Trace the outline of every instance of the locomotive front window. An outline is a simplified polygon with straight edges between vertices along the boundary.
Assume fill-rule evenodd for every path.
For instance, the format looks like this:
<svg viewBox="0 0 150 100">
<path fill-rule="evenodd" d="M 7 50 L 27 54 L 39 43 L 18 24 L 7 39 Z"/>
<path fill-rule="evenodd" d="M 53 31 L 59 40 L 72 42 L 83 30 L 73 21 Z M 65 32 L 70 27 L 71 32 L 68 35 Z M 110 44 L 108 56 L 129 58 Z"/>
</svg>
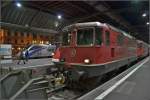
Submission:
<svg viewBox="0 0 150 100">
<path fill-rule="evenodd" d="M 95 28 L 95 44 L 97 45 L 101 45 L 102 41 L 102 29 L 100 28 Z"/>
<path fill-rule="evenodd" d="M 71 39 L 71 33 L 69 32 L 64 32 L 63 35 L 63 40 L 62 45 L 65 46 L 70 45 Z"/>
<path fill-rule="evenodd" d="M 80 45 L 92 45 L 93 43 L 93 28 L 87 28 L 83 29 L 78 29 L 77 32 L 77 44 Z"/>
</svg>

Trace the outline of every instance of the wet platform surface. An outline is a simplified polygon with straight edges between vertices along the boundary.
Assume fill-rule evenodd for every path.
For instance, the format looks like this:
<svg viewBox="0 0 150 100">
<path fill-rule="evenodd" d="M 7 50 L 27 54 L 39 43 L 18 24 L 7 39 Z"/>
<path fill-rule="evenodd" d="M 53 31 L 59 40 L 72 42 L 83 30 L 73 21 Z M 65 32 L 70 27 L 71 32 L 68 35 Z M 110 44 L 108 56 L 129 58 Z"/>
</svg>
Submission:
<svg viewBox="0 0 150 100">
<path fill-rule="evenodd" d="M 150 60 L 148 57 L 147 60 L 146 58 L 144 62 L 143 60 L 143 64 L 137 64 L 135 68 L 135 69 L 132 70 L 132 71 L 136 69 L 136 68 L 138 69 L 126 79 L 122 83 L 112 90 L 111 90 L 113 86 L 114 88 L 116 84 L 111 87 L 104 92 L 100 94 L 94 99 L 97 100 L 150 100 Z M 129 72 L 128 74 L 121 79 L 121 80 L 130 74 Z"/>
<path fill-rule="evenodd" d="M 96 88 L 89 92 L 77 99 L 78 100 L 150 100 L 150 57 L 148 57 L 140 61 L 128 69 L 118 75 L 105 83 Z"/>
<path fill-rule="evenodd" d="M 149 60 L 143 65 L 134 73 L 124 82 L 118 87 L 102 100 L 150 100 L 150 60 Z"/>
</svg>

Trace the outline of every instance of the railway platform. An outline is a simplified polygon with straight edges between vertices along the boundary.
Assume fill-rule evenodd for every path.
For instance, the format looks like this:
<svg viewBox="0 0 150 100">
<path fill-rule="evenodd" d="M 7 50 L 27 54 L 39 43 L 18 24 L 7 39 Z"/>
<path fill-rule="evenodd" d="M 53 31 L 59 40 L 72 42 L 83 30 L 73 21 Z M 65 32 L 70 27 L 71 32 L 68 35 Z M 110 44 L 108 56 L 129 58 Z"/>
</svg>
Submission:
<svg viewBox="0 0 150 100">
<path fill-rule="evenodd" d="M 53 63 L 51 60 L 51 58 L 43 58 L 41 59 L 29 59 L 29 61 L 24 64 L 22 60 L 19 65 L 18 63 L 17 65 L 18 60 L 13 60 L 13 62 L 11 63 L 4 64 L 0 64 L 0 78 L 1 78 L 5 75 L 11 72 L 18 71 L 23 71 L 28 74 L 31 74 L 32 72 L 32 77 L 36 77 L 40 75 L 46 74 L 50 67 L 53 67 L 54 64 Z"/>
<path fill-rule="evenodd" d="M 51 60 L 51 58 L 44 58 L 42 59 L 31 59 L 25 64 L 24 65 L 22 61 L 20 64 L 17 64 L 18 60 L 13 60 L 13 63 L 4 64 L 0 64 L 0 86 L 1 84 L 0 91 L 1 95 L 0 96 L 0 100 L 5 99 L 16 100 L 14 99 L 21 98 L 30 100 L 34 98 L 37 98 L 42 100 L 47 98 L 46 95 L 45 89 L 49 88 L 48 87 L 48 81 L 44 79 L 46 78 L 43 76 L 47 74 L 47 70 L 49 70 L 49 68 L 53 66 L 53 64 Z M 12 70 L 9 70 L 10 69 Z"/>
<path fill-rule="evenodd" d="M 22 60 L 19 65 L 18 63 L 17 65 L 18 60 L 13 60 L 13 62 L 11 63 L 5 64 L 1 64 L 0 67 L 6 69 L 10 68 L 14 70 L 21 69 L 32 68 L 39 67 L 48 66 L 52 66 L 53 64 L 51 60 L 51 58 L 43 58 L 41 59 L 29 59 L 27 63 L 26 61 L 25 65 Z"/>
<path fill-rule="evenodd" d="M 150 66 L 150 57 L 148 57 L 143 60 L 139 62 L 124 72 L 120 74 L 114 78 L 107 82 L 95 89 L 81 97 L 77 100 L 150 100 Z"/>
</svg>

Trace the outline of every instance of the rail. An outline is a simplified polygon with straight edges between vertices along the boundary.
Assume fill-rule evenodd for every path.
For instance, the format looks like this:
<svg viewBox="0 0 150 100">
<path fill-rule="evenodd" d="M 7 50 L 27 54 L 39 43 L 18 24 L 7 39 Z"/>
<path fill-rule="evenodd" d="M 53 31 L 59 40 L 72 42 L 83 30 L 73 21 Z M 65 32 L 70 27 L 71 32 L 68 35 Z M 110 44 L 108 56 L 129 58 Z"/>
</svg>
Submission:
<svg viewBox="0 0 150 100">
<path fill-rule="evenodd" d="M 0 90 L 1 94 L 1 98 L 9 98 L 9 96 L 13 94 L 15 91 L 16 93 L 16 89 L 18 88 L 14 88 L 14 86 L 19 78 L 19 77 L 21 73 L 21 71 L 14 71 L 16 72 L 11 72 L 7 74 L 0 79 L 0 84 L 1 86 Z M 18 87 L 19 89 L 21 85 L 19 85 Z M 11 81 L 11 85 L 10 83 Z"/>
<path fill-rule="evenodd" d="M 17 75 L 21 73 L 21 71 L 14 71 L 16 72 L 11 72 L 7 74 L 0 79 L 0 83 L 1 83 L 9 77 L 15 75 Z"/>
<path fill-rule="evenodd" d="M 15 100 L 18 96 L 19 98 L 19 94 L 20 95 L 25 91 L 26 91 L 27 88 L 35 81 L 43 79 L 43 77 L 40 77 L 32 79 L 29 81 L 18 91 L 11 97 L 10 96 L 10 100 Z"/>
</svg>

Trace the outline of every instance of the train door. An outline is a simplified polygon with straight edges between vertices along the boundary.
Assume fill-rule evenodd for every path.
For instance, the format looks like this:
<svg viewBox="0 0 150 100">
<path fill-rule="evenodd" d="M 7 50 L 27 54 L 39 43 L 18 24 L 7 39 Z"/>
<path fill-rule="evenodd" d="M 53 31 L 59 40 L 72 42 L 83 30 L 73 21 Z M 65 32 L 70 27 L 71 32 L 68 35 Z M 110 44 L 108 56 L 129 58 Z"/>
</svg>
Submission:
<svg viewBox="0 0 150 100">
<path fill-rule="evenodd" d="M 111 43 L 110 39 L 111 41 L 110 37 L 111 33 L 109 30 L 106 30 L 104 31 L 105 35 L 105 51 L 106 59 L 107 61 L 111 61 L 111 60 L 114 56 L 115 49 L 111 47 Z"/>
<path fill-rule="evenodd" d="M 127 48 L 125 48 L 125 41 L 124 43 L 125 39 L 125 35 L 124 37 L 123 33 L 119 32 L 118 34 L 117 32 L 116 40 L 117 44 L 116 49 L 117 54 L 116 52 L 116 58 L 119 59 L 124 58 L 125 57 L 127 52 Z"/>
<path fill-rule="evenodd" d="M 115 49 L 112 45 L 110 36 L 111 34 L 110 35 L 111 32 L 110 31 L 106 31 L 105 33 L 106 37 L 106 45 L 109 46 L 110 52 L 110 57 L 113 58 L 115 57 Z"/>
</svg>

